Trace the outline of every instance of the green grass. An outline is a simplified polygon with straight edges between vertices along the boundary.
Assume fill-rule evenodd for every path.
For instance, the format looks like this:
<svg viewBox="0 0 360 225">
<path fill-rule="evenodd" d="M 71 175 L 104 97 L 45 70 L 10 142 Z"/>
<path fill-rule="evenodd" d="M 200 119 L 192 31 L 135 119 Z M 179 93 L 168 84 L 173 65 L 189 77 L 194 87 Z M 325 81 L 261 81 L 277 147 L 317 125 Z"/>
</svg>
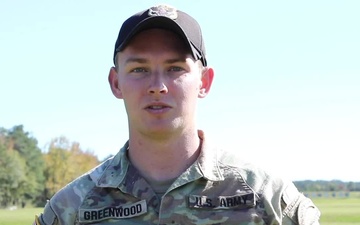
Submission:
<svg viewBox="0 0 360 225">
<path fill-rule="evenodd" d="M 31 225 L 34 221 L 35 215 L 39 214 L 44 209 L 40 208 L 26 208 L 22 209 L 11 210 L 1 209 L 0 212 L 0 224 L 3 225 Z"/>
<path fill-rule="evenodd" d="M 321 219 L 320 221 L 321 225 L 360 225 L 360 198 L 314 198 L 313 201 L 318 208 L 320 209 L 321 213 Z"/>
<path fill-rule="evenodd" d="M 349 198 L 314 198 L 312 199 L 316 205 L 320 210 L 322 215 L 320 220 L 321 225 L 360 225 L 360 193 L 353 193 Z M 19 209 L 11 211 L 3 209 L 0 210 L 0 225 L 22 225 L 26 224 L 31 225 L 33 222 L 36 214 L 42 212 L 43 208 L 26 208 L 24 209 Z"/>
</svg>

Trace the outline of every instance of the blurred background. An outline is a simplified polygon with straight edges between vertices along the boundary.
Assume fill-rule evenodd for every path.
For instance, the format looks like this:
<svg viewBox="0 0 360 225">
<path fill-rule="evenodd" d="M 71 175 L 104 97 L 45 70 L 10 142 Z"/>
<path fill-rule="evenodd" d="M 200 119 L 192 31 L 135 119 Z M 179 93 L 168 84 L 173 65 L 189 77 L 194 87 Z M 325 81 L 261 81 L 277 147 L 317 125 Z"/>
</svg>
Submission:
<svg viewBox="0 0 360 225">
<path fill-rule="evenodd" d="M 210 1 L 170 0 L 166 2 L 192 15 L 201 24 L 206 45 L 208 62 L 215 70 L 215 81 L 209 96 L 201 100 L 198 113 L 199 127 L 221 147 L 233 151 L 273 172 L 292 180 L 323 180 L 360 181 L 358 157 L 354 154 L 360 150 L 360 58 L 359 1 Z M 2 0 L 0 4 L 0 96 L 1 100 L 0 121 L 3 139 L 19 132 L 34 141 L 34 147 L 39 149 L 45 155 L 51 148 L 80 149 L 82 153 L 94 156 L 99 162 L 118 151 L 128 138 L 126 114 L 122 101 L 112 95 L 107 80 L 108 71 L 112 65 L 113 48 L 121 23 L 132 14 L 162 2 L 146 0 L 130 1 L 69 1 L 22 0 L 18 1 Z"/>
</svg>

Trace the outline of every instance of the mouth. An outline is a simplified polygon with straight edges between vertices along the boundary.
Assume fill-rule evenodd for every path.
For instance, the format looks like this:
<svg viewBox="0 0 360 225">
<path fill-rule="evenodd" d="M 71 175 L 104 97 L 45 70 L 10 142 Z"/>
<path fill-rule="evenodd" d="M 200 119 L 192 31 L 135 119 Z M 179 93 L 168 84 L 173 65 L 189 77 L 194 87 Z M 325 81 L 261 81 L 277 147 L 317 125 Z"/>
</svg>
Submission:
<svg viewBox="0 0 360 225">
<path fill-rule="evenodd" d="M 153 110 L 158 110 L 166 108 L 170 108 L 167 106 L 153 105 L 149 106 L 146 108 Z"/>
<path fill-rule="evenodd" d="M 145 111 L 146 110 L 150 112 L 156 113 L 160 113 L 165 112 L 172 108 L 172 107 L 166 104 L 162 103 L 152 103 L 154 104 L 150 104 L 145 107 Z"/>
</svg>

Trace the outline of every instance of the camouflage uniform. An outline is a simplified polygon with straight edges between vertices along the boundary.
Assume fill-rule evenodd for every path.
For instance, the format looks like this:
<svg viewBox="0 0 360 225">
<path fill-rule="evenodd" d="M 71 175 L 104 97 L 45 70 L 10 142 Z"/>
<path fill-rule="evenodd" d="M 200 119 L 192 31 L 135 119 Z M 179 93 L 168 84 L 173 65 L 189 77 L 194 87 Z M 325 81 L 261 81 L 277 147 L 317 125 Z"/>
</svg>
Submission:
<svg viewBox="0 0 360 225">
<path fill-rule="evenodd" d="M 285 181 L 271 176 L 262 170 L 252 165 L 240 161 L 211 146 L 204 137 L 203 132 L 199 130 L 199 135 L 203 142 L 199 159 L 183 173 L 170 187 L 160 200 L 150 186 L 131 164 L 127 157 L 128 142 L 113 158 L 106 161 L 93 170 L 77 179 L 63 188 L 49 200 L 45 207 L 44 213 L 39 216 L 36 223 L 45 225 L 58 224 L 68 225 L 73 224 L 211 224 L 228 224 L 251 225 L 276 224 L 297 225 L 318 224 L 320 213 L 311 200 L 299 193 L 292 182 Z"/>
</svg>

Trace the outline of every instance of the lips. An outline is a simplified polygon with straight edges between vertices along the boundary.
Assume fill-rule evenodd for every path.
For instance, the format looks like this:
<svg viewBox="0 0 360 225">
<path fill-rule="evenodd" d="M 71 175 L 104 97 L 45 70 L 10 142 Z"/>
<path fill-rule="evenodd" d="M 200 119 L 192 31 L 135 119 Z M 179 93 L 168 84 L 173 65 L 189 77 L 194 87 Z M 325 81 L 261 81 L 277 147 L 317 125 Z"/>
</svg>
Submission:
<svg viewBox="0 0 360 225">
<path fill-rule="evenodd" d="M 145 108 L 145 110 L 152 112 L 157 112 L 159 113 L 164 112 L 172 108 L 172 107 L 164 103 L 158 102 L 154 103 L 152 103 L 147 105 Z"/>
<path fill-rule="evenodd" d="M 164 106 L 154 105 L 155 106 L 151 106 L 147 107 L 147 108 L 155 110 L 166 108 L 168 107 Z"/>
</svg>

